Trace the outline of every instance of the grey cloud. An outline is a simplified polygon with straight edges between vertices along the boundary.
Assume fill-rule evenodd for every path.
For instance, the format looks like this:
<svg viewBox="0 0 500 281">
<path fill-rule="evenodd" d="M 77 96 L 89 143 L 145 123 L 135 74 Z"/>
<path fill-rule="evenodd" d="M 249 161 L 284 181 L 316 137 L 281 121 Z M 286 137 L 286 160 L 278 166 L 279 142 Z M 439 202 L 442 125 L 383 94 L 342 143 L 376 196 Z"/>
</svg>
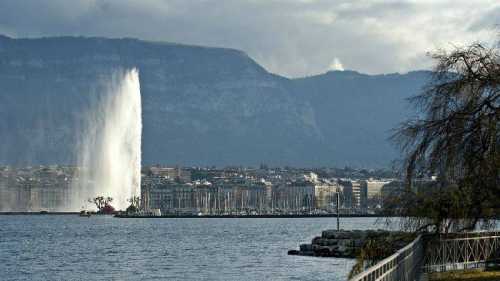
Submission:
<svg viewBox="0 0 500 281">
<path fill-rule="evenodd" d="M 494 6 L 489 9 L 484 15 L 485 16 L 475 19 L 474 19 L 473 23 L 470 25 L 468 30 L 471 32 L 477 32 L 482 30 L 486 27 L 494 28 L 498 30 L 500 30 L 500 2 L 499 5 Z"/>
<path fill-rule="evenodd" d="M 157 40 L 181 43 L 235 48 L 243 50 L 272 72 L 293 77 L 320 73 L 328 70 L 333 60 L 338 57 L 344 68 L 370 73 L 400 72 L 429 67 L 429 61 L 425 56 L 426 52 L 450 43 L 483 39 L 492 26 L 490 22 L 483 22 L 483 18 L 491 13 L 496 2 L 490 0 L 476 1 L 472 4 L 467 1 L 440 1 L 436 3 L 427 1 L 312 1 L 259 0 L 240 1 L 224 0 L 217 1 L 105 0 L 84 1 L 48 0 L 18 1 L 7 0 L 0 2 L 0 31 L 16 37 L 66 35 L 75 35 L 121 37 L 135 37 L 148 40 Z"/>
</svg>

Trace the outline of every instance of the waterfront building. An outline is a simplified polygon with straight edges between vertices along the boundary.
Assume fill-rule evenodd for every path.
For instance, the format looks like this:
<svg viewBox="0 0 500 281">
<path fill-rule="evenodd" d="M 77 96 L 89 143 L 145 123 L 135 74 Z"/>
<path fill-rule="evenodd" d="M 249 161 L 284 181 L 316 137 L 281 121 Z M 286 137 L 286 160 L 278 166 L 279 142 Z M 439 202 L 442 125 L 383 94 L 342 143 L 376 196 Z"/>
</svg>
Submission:
<svg viewBox="0 0 500 281">
<path fill-rule="evenodd" d="M 380 208 L 382 205 L 382 190 L 383 186 L 384 186 L 392 181 L 393 180 L 382 179 L 384 180 L 369 179 L 364 182 L 366 182 L 367 190 L 367 206 L 369 207 L 376 208 Z"/>
<path fill-rule="evenodd" d="M 339 179 L 338 182 L 343 188 L 343 193 L 344 202 L 343 207 L 346 209 L 350 209 L 359 211 L 363 212 L 367 207 L 367 188 L 366 181 L 359 180 L 343 179 Z"/>
<path fill-rule="evenodd" d="M 147 211 L 154 209 L 160 209 L 161 213 L 166 214 L 191 214 L 196 213 L 196 206 L 194 203 L 194 186 L 190 183 L 180 183 L 164 177 L 145 177 L 141 182 L 141 197 L 143 204 L 143 208 Z"/>
<path fill-rule="evenodd" d="M 152 166 L 147 169 L 146 174 L 156 177 L 162 177 L 181 182 L 188 183 L 186 182 L 191 182 L 191 171 L 187 169 L 183 169 L 178 167 L 168 167 Z"/>
<path fill-rule="evenodd" d="M 332 211 L 336 209 L 337 199 L 337 193 L 341 193 L 342 189 L 339 184 L 335 181 L 321 180 L 314 182 L 315 202 L 315 207 L 320 210 Z"/>
<path fill-rule="evenodd" d="M 190 183 L 181 183 L 162 177 L 145 176 L 142 181 L 141 196 L 146 210 L 155 209 L 160 209 L 163 214 L 242 214 L 255 214 L 264 213 L 267 209 L 267 199 L 269 191 L 268 183 L 239 178 L 233 179 L 227 179 L 221 178 L 214 182 L 202 181 L 198 181 Z"/>
<path fill-rule="evenodd" d="M 341 208 L 347 210 L 347 209 L 351 209 L 353 206 L 353 190 L 352 183 L 350 180 L 342 179 L 338 179 L 337 182 L 339 185 L 341 189 L 342 195 L 342 201 Z"/>
<path fill-rule="evenodd" d="M 310 211 L 314 208 L 315 204 L 315 190 L 314 186 L 310 181 L 301 181 L 287 182 L 287 183 L 278 185 L 273 187 L 272 210 L 285 213 L 296 213 Z"/>
<path fill-rule="evenodd" d="M 29 167 L 15 170 L 5 169 L 1 172 L 0 181 L 0 211 L 54 211 L 62 209 L 69 204 L 70 197 L 71 177 L 64 169 L 59 169 L 53 166 L 51 167 L 40 166 L 35 168 Z"/>
<path fill-rule="evenodd" d="M 352 185 L 352 196 L 353 208 L 356 208 L 362 210 L 367 208 L 367 188 L 366 181 L 362 181 L 356 180 L 355 181 L 351 181 Z"/>
</svg>

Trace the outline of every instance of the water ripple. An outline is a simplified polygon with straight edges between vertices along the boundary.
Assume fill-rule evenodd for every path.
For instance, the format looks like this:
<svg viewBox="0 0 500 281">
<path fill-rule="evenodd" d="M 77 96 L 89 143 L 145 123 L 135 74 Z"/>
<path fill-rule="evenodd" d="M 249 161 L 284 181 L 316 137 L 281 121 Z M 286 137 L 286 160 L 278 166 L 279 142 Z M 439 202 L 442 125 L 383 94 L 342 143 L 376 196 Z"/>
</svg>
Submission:
<svg viewBox="0 0 500 281">
<path fill-rule="evenodd" d="M 299 243 L 309 242 L 315 235 L 319 235 L 322 230 L 335 227 L 336 222 L 328 218 L 276 219 L 120 219 L 101 217 L 81 218 L 77 216 L 0 216 L 0 269 L 2 280 L 189 280 L 344 280 L 353 263 L 353 260 L 287 256 L 287 250 L 297 247 Z M 350 218 L 343 222 L 343 228 L 374 228 L 375 218 Z"/>
</svg>

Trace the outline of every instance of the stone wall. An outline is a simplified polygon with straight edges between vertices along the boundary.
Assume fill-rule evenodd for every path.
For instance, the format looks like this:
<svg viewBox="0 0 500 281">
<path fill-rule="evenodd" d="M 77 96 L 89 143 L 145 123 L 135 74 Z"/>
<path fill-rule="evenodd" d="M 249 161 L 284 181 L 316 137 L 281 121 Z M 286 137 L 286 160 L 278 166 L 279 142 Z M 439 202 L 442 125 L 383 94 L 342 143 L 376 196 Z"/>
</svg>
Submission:
<svg viewBox="0 0 500 281">
<path fill-rule="evenodd" d="M 298 250 L 292 250 L 288 251 L 288 255 L 298 255 L 313 256 L 330 257 L 355 258 L 359 256 L 363 247 L 366 247 L 368 241 L 375 241 L 387 247 L 387 252 L 394 252 L 398 249 L 403 247 L 407 243 L 406 239 L 399 240 L 397 237 L 408 235 L 401 232 L 392 232 L 384 230 L 354 230 L 350 231 L 344 230 L 324 230 L 321 236 L 313 238 L 310 244 L 301 244 Z M 385 242 L 387 241 L 391 241 L 387 244 Z"/>
</svg>

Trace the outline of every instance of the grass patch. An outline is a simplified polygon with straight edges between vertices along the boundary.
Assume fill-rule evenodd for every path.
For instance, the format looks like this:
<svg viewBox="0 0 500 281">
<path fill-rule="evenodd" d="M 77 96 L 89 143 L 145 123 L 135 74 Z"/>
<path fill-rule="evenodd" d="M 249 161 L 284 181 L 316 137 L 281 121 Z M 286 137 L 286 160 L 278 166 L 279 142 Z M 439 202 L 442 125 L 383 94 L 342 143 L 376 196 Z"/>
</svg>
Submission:
<svg viewBox="0 0 500 281">
<path fill-rule="evenodd" d="M 441 273 L 434 273 L 429 275 L 429 281 L 462 281 L 460 280 L 469 281 L 496 281 L 500 280 L 500 271 L 493 271 L 471 270 L 464 271 L 453 271 Z"/>
</svg>

